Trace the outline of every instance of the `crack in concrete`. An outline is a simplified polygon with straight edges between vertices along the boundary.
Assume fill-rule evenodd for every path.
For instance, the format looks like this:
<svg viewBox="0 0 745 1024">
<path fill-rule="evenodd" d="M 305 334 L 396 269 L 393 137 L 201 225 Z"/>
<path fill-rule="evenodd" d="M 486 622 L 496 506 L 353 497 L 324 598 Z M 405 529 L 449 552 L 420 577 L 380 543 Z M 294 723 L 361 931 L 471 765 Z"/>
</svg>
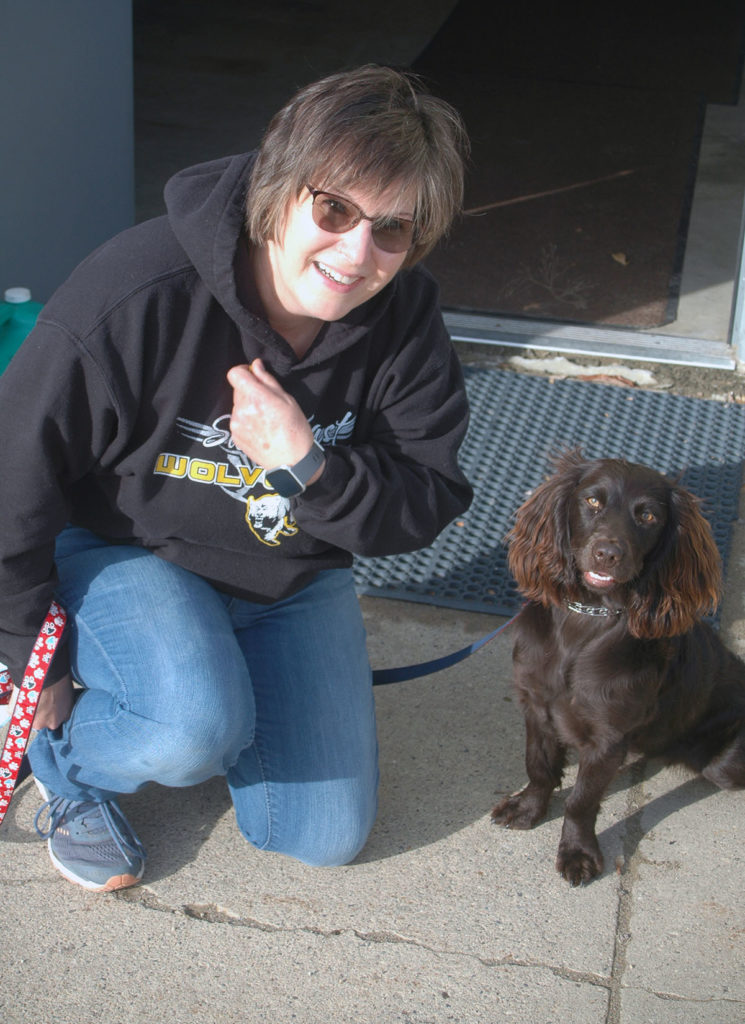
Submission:
<svg viewBox="0 0 745 1024">
<path fill-rule="evenodd" d="M 394 932 L 364 932 L 354 929 L 354 933 L 359 940 L 376 943 L 394 943 L 411 945 L 437 956 L 457 957 L 474 960 L 487 968 L 502 967 L 511 967 L 547 970 L 556 976 L 569 981 L 589 984 L 605 988 L 611 986 L 609 978 L 589 972 L 578 971 L 537 960 L 523 960 L 508 956 L 497 958 L 485 957 L 475 953 L 440 948 L 432 946 L 410 937 L 403 936 Z"/>
<path fill-rule="evenodd" d="M 172 905 L 165 902 L 143 885 L 118 891 L 112 894 L 115 899 L 138 906 L 144 909 L 175 916 L 180 916 L 210 924 L 221 924 L 269 933 L 308 934 L 326 939 L 349 933 L 362 942 L 373 944 L 407 945 L 439 957 L 449 957 L 475 961 L 487 968 L 508 967 L 545 970 L 564 980 L 609 989 L 612 979 L 589 972 L 583 972 L 537 960 L 522 960 L 509 956 L 498 958 L 485 957 L 476 953 L 435 947 L 415 938 L 386 930 L 365 931 L 355 928 L 343 928 L 323 929 L 312 925 L 291 927 L 274 924 L 254 918 L 238 915 L 215 904 L 190 904 Z"/>
<path fill-rule="evenodd" d="M 643 788 L 645 762 L 641 759 L 630 766 L 631 784 L 627 799 L 627 813 L 623 844 L 623 866 L 621 870 L 613 956 L 611 968 L 610 991 L 606 1024 L 621 1024 L 621 1004 L 622 982 L 626 970 L 628 946 L 631 938 L 631 920 L 633 913 L 633 888 L 637 878 L 640 859 L 639 847 L 643 834 L 641 822 L 641 811 L 645 803 Z"/>
<path fill-rule="evenodd" d="M 113 894 L 117 900 L 140 906 L 145 909 L 176 916 L 181 916 L 211 924 L 225 924 L 236 927 L 241 927 L 268 932 L 277 932 L 286 931 L 283 927 L 248 917 L 243 917 L 215 904 L 190 904 L 172 905 L 163 901 L 151 890 L 143 886 L 139 886 L 118 891 Z M 311 928 L 301 930 L 311 931 Z"/>
<path fill-rule="evenodd" d="M 716 996 L 707 998 L 680 995 L 675 993 L 665 992 L 645 988 L 639 990 L 663 1001 L 706 1006 L 722 1004 L 728 1006 L 745 1006 L 745 1001 L 734 998 L 729 998 Z"/>
</svg>

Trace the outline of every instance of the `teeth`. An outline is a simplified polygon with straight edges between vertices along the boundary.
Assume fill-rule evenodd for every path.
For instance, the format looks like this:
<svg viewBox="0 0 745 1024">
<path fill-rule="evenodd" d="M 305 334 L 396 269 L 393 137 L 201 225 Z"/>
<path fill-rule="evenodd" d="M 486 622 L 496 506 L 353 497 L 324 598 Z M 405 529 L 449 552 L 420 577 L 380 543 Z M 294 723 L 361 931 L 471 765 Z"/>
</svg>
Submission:
<svg viewBox="0 0 745 1024">
<path fill-rule="evenodd" d="M 347 285 L 353 284 L 357 277 L 350 277 L 342 274 L 319 262 L 316 262 L 316 265 L 323 274 L 335 282 Z"/>
<path fill-rule="evenodd" d="M 592 572 L 588 572 L 588 577 L 595 580 L 602 582 L 608 582 L 613 580 L 612 576 Z"/>
</svg>

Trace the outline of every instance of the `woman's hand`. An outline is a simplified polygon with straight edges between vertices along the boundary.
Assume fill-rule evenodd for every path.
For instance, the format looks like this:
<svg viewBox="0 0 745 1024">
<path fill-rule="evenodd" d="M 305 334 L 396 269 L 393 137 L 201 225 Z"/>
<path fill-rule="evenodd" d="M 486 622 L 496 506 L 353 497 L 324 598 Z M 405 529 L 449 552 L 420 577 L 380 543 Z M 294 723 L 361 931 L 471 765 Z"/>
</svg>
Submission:
<svg viewBox="0 0 745 1024">
<path fill-rule="evenodd" d="M 42 688 L 33 722 L 33 729 L 39 729 L 46 728 L 55 729 L 70 717 L 74 701 L 74 689 L 71 675 L 68 673 L 52 686 Z"/>
<path fill-rule="evenodd" d="M 309 452 L 313 443 L 313 436 L 309 423 L 296 401 L 284 390 L 276 379 L 258 358 L 250 366 L 244 365 L 235 366 L 228 372 L 227 377 L 234 390 L 230 426 L 233 442 L 255 463 L 268 471 L 284 464 L 293 466 Z"/>
</svg>

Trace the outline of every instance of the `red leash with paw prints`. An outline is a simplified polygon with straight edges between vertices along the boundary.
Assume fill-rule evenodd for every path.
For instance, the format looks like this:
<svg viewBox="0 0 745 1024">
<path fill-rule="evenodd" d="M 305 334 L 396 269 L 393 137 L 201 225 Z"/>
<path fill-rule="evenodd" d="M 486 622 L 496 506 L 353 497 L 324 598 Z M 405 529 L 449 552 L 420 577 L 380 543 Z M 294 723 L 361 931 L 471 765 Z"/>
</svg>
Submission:
<svg viewBox="0 0 745 1024">
<path fill-rule="evenodd" d="M 57 602 L 52 603 L 34 645 L 25 673 L 20 685 L 14 710 L 12 714 L 0 760 L 0 824 L 10 804 L 32 728 L 40 693 L 66 624 L 66 612 Z M 13 684 L 8 672 L 4 671 L 0 673 L 0 706 L 9 704 L 13 693 Z"/>
</svg>

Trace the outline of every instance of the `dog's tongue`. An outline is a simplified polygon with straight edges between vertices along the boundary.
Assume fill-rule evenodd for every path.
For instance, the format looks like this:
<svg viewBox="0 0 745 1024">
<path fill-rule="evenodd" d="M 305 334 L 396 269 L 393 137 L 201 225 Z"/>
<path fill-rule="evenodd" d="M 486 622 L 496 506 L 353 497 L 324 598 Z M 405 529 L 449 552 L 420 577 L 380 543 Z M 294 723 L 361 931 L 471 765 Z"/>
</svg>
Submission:
<svg viewBox="0 0 745 1024">
<path fill-rule="evenodd" d="M 615 584 L 615 579 L 611 576 L 601 574 L 588 571 L 584 573 L 584 580 L 591 586 L 597 588 L 609 587 Z"/>
</svg>

